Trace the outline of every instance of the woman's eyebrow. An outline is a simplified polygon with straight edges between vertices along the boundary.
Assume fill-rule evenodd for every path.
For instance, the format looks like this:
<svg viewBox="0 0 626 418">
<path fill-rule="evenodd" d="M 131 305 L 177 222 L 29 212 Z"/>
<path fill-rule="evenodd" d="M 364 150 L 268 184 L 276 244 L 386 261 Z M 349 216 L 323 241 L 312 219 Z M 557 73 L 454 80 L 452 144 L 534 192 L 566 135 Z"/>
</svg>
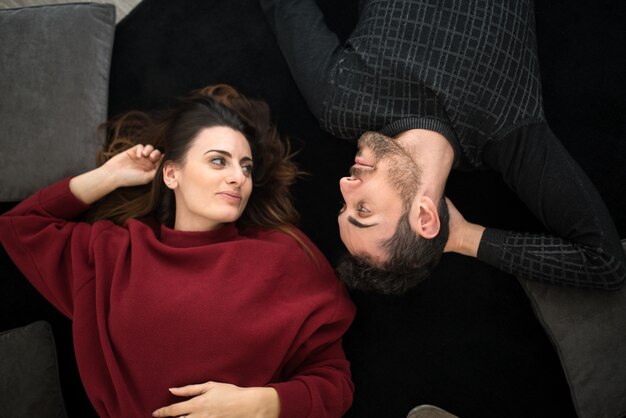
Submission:
<svg viewBox="0 0 626 418">
<path fill-rule="evenodd" d="M 211 152 L 216 152 L 225 156 L 232 158 L 232 154 L 229 152 L 224 150 L 214 149 L 209 149 L 211 150 L 207 150 L 203 155 L 205 155 Z M 242 160 L 239 161 L 248 161 L 253 162 L 253 160 L 251 157 L 247 156 L 244 157 L 240 159 Z"/>
<path fill-rule="evenodd" d="M 232 158 L 232 154 L 227 151 L 223 150 L 215 149 L 209 149 L 211 150 L 207 150 L 203 155 L 205 155 L 211 152 L 216 152 Z"/>
</svg>

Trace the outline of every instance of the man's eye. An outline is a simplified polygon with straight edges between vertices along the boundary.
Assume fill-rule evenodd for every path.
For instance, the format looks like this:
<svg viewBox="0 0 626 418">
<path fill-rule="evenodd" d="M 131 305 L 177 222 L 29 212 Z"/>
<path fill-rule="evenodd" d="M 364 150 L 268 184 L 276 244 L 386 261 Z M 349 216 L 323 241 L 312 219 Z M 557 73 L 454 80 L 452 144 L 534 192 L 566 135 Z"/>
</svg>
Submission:
<svg viewBox="0 0 626 418">
<path fill-rule="evenodd" d="M 345 202 L 340 202 L 340 206 L 339 213 L 340 214 L 344 212 L 346 208 L 346 206 Z"/>
<path fill-rule="evenodd" d="M 357 211 L 361 213 L 370 213 L 370 211 L 361 204 L 360 203 L 357 207 Z"/>
</svg>

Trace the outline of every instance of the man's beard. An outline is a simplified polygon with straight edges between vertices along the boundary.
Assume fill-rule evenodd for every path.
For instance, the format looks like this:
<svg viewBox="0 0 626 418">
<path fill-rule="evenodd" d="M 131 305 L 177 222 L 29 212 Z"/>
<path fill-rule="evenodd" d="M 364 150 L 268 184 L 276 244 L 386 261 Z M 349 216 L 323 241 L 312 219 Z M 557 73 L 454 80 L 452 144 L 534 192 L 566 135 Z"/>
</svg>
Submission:
<svg viewBox="0 0 626 418">
<path fill-rule="evenodd" d="M 378 168 L 379 162 L 385 159 L 388 163 L 388 167 L 386 180 L 390 186 L 399 192 L 404 204 L 405 210 L 409 208 L 418 190 L 420 183 L 421 171 L 418 165 L 402 147 L 398 144 L 396 140 L 376 132 L 367 132 L 359 138 L 359 148 L 366 147 L 371 150 L 375 160 L 375 170 Z M 357 167 L 353 175 L 358 176 L 359 167 Z"/>
</svg>

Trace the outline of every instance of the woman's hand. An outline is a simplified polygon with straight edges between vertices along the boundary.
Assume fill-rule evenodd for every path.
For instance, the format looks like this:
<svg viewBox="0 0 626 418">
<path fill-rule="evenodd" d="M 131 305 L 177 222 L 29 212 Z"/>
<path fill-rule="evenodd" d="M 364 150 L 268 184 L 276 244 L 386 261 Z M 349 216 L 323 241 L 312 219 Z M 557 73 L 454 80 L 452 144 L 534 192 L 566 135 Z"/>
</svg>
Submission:
<svg viewBox="0 0 626 418">
<path fill-rule="evenodd" d="M 280 410 L 280 403 L 276 390 L 269 387 L 256 387 L 244 388 L 229 384 L 213 382 L 208 382 L 203 384 L 191 385 L 170 389 L 171 393 L 177 396 L 192 397 L 188 400 L 161 408 L 153 412 L 154 417 L 183 417 L 194 418 L 198 417 L 223 418 L 278 418 Z"/>
<path fill-rule="evenodd" d="M 137 145 L 116 155 L 99 167 L 76 177 L 72 178 L 69 185 L 72 192 L 78 199 L 87 204 L 91 204 L 119 187 L 135 186 L 146 184 L 154 178 L 162 156 L 161 152 L 157 150 L 151 145 Z"/>
<path fill-rule="evenodd" d="M 476 257 L 482 236 L 485 229 L 483 226 L 467 222 L 450 200 L 446 196 L 446 201 L 449 213 L 449 237 L 443 252 L 454 252 L 469 256 Z"/>
<path fill-rule="evenodd" d="M 150 145 L 143 145 L 139 144 L 129 149 L 114 156 L 103 164 L 102 168 L 117 180 L 117 187 L 124 187 L 142 185 L 149 183 L 154 177 L 162 156 L 161 152 Z"/>
</svg>

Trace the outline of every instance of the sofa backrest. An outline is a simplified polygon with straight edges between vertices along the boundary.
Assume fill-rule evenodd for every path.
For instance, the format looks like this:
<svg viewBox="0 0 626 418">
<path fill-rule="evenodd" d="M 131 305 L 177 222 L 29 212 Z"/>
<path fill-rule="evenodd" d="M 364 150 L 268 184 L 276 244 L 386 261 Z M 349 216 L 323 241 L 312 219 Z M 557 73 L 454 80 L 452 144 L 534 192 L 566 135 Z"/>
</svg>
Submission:
<svg viewBox="0 0 626 418">
<path fill-rule="evenodd" d="M 0 201 L 19 201 L 45 186 L 64 177 L 78 174 L 95 166 L 95 154 L 100 145 L 97 135 L 97 126 L 107 119 L 109 72 L 115 28 L 115 7 L 109 4 L 76 3 L 0 10 L 0 114 Z"/>
</svg>

